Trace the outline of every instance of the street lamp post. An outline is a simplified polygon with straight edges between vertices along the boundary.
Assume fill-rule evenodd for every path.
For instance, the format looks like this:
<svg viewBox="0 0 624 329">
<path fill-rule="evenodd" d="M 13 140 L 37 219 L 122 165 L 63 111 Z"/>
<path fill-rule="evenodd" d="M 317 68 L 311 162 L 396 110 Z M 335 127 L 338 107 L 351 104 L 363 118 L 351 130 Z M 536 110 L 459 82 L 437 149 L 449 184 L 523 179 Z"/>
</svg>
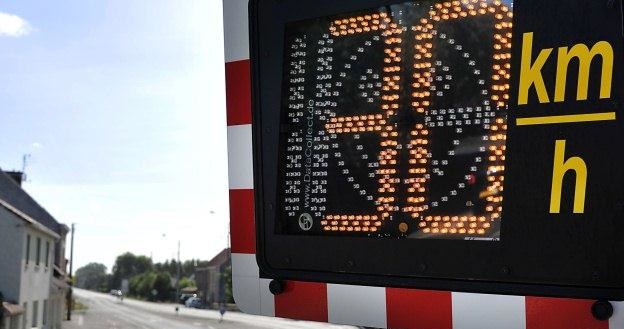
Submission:
<svg viewBox="0 0 624 329">
<path fill-rule="evenodd" d="M 177 271 L 176 290 L 176 302 L 180 297 L 180 282 L 181 272 L 180 253 L 180 240 L 178 240 L 177 260 Z"/>
<path fill-rule="evenodd" d="M 67 296 L 67 320 L 71 322 L 71 314 L 73 302 L 72 300 L 73 290 L 73 263 L 74 257 L 73 259 L 74 247 L 74 242 L 75 224 L 73 223 L 72 222 L 71 229 L 70 261 L 69 280 L 70 278 L 69 286 L 69 290 Z"/>
</svg>

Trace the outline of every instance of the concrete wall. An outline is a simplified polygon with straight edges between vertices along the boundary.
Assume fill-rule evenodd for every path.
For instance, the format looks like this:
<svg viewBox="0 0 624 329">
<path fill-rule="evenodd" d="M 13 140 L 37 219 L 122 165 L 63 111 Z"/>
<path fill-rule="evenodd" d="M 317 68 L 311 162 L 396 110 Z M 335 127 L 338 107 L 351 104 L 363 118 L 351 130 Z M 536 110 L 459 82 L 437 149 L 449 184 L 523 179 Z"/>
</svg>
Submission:
<svg viewBox="0 0 624 329">
<path fill-rule="evenodd" d="M 0 269 L 0 290 L 3 294 L 6 301 L 19 303 L 20 299 L 21 273 L 23 263 L 19 260 L 23 259 L 24 235 L 23 221 L 14 214 L 3 207 L 0 207 Z"/>
<path fill-rule="evenodd" d="M 62 322 L 64 318 L 64 311 L 65 297 L 62 293 L 60 294 L 55 294 L 50 296 L 48 314 L 49 319 L 48 324 L 49 329 L 62 329 Z"/>
</svg>

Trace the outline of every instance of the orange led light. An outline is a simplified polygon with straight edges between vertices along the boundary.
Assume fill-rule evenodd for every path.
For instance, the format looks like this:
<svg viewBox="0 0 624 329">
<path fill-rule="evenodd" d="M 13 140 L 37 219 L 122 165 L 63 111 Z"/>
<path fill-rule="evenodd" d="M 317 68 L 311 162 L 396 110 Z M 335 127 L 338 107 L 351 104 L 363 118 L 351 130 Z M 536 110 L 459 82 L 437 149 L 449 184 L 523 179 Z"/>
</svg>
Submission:
<svg viewBox="0 0 624 329">
<path fill-rule="evenodd" d="M 333 118 L 324 126 L 329 134 L 346 134 L 366 132 L 373 132 L 380 135 L 382 149 L 378 155 L 380 168 L 374 172 L 380 176 L 378 190 L 380 194 L 376 200 L 380 221 L 369 222 L 364 215 L 347 215 L 347 221 L 335 222 L 333 218 L 343 219 L 343 215 L 327 215 L 321 223 L 323 230 L 355 232 L 374 232 L 383 225 L 383 221 L 391 216 L 391 212 L 400 210 L 393 194 L 401 181 L 397 176 L 397 169 L 391 168 L 397 164 L 398 152 L 393 148 L 397 146 L 399 134 L 390 122 L 399 110 L 399 92 L 402 82 L 396 72 L 401 72 L 402 52 L 402 28 L 391 19 L 389 13 L 381 12 L 367 15 L 356 16 L 334 21 L 330 29 L 331 35 L 338 37 L 380 30 L 386 46 L 384 54 L 383 80 L 380 110 L 382 114 Z M 431 105 L 432 72 L 433 39 L 436 34 L 435 23 L 465 18 L 469 16 L 490 15 L 494 18 L 493 73 L 491 79 L 496 82 L 491 86 L 490 97 L 494 106 L 505 108 L 509 99 L 509 79 L 512 18 L 511 10 L 498 0 L 491 2 L 483 0 L 464 0 L 436 3 L 429 12 L 429 18 L 422 18 L 419 24 L 414 27 L 416 44 L 414 69 L 410 102 L 413 111 L 423 116 Z M 487 195 L 482 196 L 489 202 L 485 208 L 487 216 L 422 216 L 422 212 L 427 210 L 428 159 L 429 131 L 419 123 L 410 133 L 409 152 L 409 177 L 402 182 L 409 185 L 407 202 L 415 206 L 407 206 L 400 209 L 419 222 L 422 233 L 449 234 L 473 234 L 484 235 L 491 226 L 490 220 L 500 218 L 502 199 L 499 192 L 503 190 L 506 133 L 507 127 L 504 119 L 498 117 L 490 126 L 489 140 L 494 144 L 488 148 L 487 165 Z M 427 223 L 440 223 L 434 226 Z"/>
<path fill-rule="evenodd" d="M 492 15 L 495 20 L 495 27 L 497 31 L 493 37 L 499 42 L 494 44 L 493 65 L 495 72 L 492 78 L 496 83 L 492 85 L 490 98 L 501 108 L 507 106 L 510 75 L 507 71 L 511 66 L 509 61 L 511 54 L 502 50 L 511 48 L 512 27 L 510 9 L 497 0 L 492 3 L 481 0 L 464 0 L 436 4 L 429 14 L 433 21 L 446 21 L 470 16 L 483 15 Z M 421 220 L 419 226 L 424 234 L 473 234 L 484 235 L 491 226 L 485 216 L 424 216 L 411 216 Z M 431 66 L 431 62 L 420 62 L 424 58 L 430 58 L 431 53 L 423 50 L 428 49 L 433 37 L 431 33 L 421 33 L 416 35 L 415 55 L 413 91 L 411 95 L 414 100 L 412 104 L 414 110 L 421 115 L 427 111 L 430 95 L 427 90 L 430 84 L 427 80 L 423 79 Z M 488 190 L 501 191 L 503 187 L 501 183 L 504 179 L 504 156 L 507 126 L 502 118 L 497 118 L 490 127 L 491 133 L 488 139 L 496 144 L 489 148 L 491 154 L 488 158 Z M 490 203 L 485 207 L 491 219 L 500 219 L 502 197 L 488 196 Z M 426 188 L 420 186 L 408 189 L 409 200 L 418 200 L 426 195 Z M 428 169 L 424 168 L 411 168 L 409 172 L 412 178 L 427 182 L 426 175 Z M 420 24 L 414 27 L 414 31 L 429 32 L 434 28 L 428 19 L 421 19 Z M 421 137 L 412 139 L 410 145 L 420 145 L 425 154 L 429 153 L 426 148 L 428 140 Z M 410 154 L 410 164 L 419 165 L 422 153 L 412 150 Z M 427 136 L 420 126 L 410 133 L 411 136 Z M 446 221 L 442 231 L 436 227 L 439 220 Z M 470 222 L 471 227 L 467 231 L 463 226 L 462 222 Z M 413 211 L 411 208 L 404 211 Z"/>
<path fill-rule="evenodd" d="M 401 76 L 392 73 L 401 72 L 401 67 L 396 64 L 402 61 L 401 55 L 402 49 L 400 45 L 403 41 L 400 36 L 403 32 L 402 28 L 391 20 L 386 12 L 371 14 L 333 21 L 338 27 L 330 27 L 333 36 L 344 36 L 348 34 L 358 34 L 373 31 L 382 30 L 381 35 L 385 38 L 384 43 L 389 46 L 383 51 L 386 55 L 383 60 L 385 64 L 383 70 L 385 74 L 382 78 L 383 84 L 382 89 L 384 93 L 380 96 L 383 101 L 380 107 L 381 113 L 358 116 L 332 118 L 325 128 L 329 134 L 338 134 L 368 132 L 377 132 L 384 138 L 379 144 L 383 147 L 396 147 L 399 143 L 395 139 L 398 135 L 393 126 L 388 124 L 388 119 L 395 115 L 399 107 L 398 101 L 400 96 L 396 93 L 400 88 Z M 356 232 L 376 232 L 383 223 L 377 219 L 387 219 L 391 214 L 385 210 L 395 211 L 399 208 L 393 205 L 395 199 L 393 194 L 396 190 L 396 185 L 400 183 L 400 178 L 392 176 L 397 174 L 396 169 L 391 167 L 397 165 L 396 157 L 398 153 L 395 149 L 382 149 L 378 155 L 380 167 L 375 173 L 388 176 L 380 179 L 378 191 L 381 194 L 377 201 L 381 203 L 378 207 L 379 215 L 348 215 L 347 218 L 354 218 L 359 221 L 350 223 L 360 224 L 359 220 L 365 220 L 363 229 L 358 226 L 351 229 Z M 344 225 L 334 229 L 338 224 L 332 224 L 331 230 L 335 231 L 349 225 Z M 336 215 L 327 215 L 325 219 L 336 218 Z M 376 221 L 372 227 L 370 220 Z M 336 32 L 347 30 L 346 33 Z"/>
</svg>

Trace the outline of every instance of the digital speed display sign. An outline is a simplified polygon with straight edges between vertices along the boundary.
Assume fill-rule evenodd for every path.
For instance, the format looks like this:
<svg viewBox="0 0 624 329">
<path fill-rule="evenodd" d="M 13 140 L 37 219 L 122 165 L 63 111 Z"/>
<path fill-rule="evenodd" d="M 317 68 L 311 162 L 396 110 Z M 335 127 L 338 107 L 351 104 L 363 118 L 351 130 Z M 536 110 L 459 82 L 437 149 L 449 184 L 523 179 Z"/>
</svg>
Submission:
<svg viewBox="0 0 624 329">
<path fill-rule="evenodd" d="M 622 140 L 624 129 L 619 117 L 622 81 L 617 73 L 622 63 L 622 11 L 618 1 L 609 4 L 578 0 L 563 5 L 555 1 L 520 0 L 402 1 L 294 1 L 260 0 L 251 4 L 255 173 L 259 263 L 266 277 L 346 283 L 469 291 L 605 298 L 623 298 L 624 278 L 624 172 L 614 162 L 622 156 L 605 143 Z"/>
</svg>

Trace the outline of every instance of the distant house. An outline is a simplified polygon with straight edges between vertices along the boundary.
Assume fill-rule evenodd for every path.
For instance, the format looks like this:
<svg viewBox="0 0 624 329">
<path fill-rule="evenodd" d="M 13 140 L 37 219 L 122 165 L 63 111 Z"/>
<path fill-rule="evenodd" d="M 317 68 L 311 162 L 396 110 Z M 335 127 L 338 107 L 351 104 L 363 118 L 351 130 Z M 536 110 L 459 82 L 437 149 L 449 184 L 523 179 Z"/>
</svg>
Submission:
<svg viewBox="0 0 624 329">
<path fill-rule="evenodd" d="M 69 230 L 65 225 L 59 223 L 42 207 L 21 188 L 22 174 L 17 172 L 4 172 L 0 171 L 0 291 L 4 297 L 3 310 L 6 316 L 4 326 L 8 329 L 40 328 L 45 329 L 60 329 L 62 323 L 68 284 L 68 278 L 65 270 L 67 262 L 65 258 L 65 238 Z"/>
<path fill-rule="evenodd" d="M 197 291 L 198 295 L 207 306 L 213 307 L 215 303 L 220 303 L 225 301 L 225 279 L 222 274 L 227 267 L 231 266 L 231 253 L 229 248 L 223 250 L 212 259 L 208 263 L 205 267 L 195 269 L 195 279 L 197 286 Z"/>
</svg>

